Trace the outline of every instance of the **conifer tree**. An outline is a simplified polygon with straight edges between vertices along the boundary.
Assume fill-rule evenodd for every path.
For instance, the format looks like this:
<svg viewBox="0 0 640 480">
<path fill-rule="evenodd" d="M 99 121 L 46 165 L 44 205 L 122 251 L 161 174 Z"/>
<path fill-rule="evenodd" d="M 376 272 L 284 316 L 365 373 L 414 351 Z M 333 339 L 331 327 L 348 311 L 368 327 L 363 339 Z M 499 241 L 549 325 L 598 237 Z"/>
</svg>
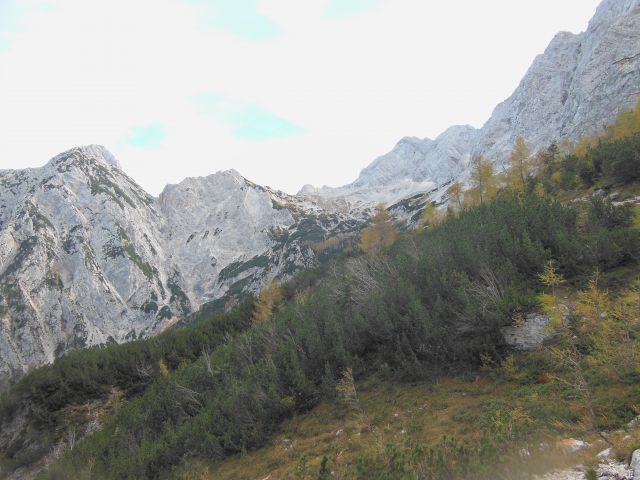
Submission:
<svg viewBox="0 0 640 480">
<path fill-rule="evenodd" d="M 481 155 L 476 155 L 471 162 L 471 174 L 472 192 L 476 195 L 478 200 L 481 204 L 489 200 L 495 195 L 496 189 L 496 182 L 494 168 L 492 163 Z"/>
<path fill-rule="evenodd" d="M 383 205 L 377 205 L 375 214 L 372 218 L 373 223 L 362 231 L 360 246 L 362 250 L 368 253 L 375 253 L 383 248 L 391 245 L 397 237 L 398 233 L 396 227 L 394 226 L 390 215 Z"/>
<path fill-rule="evenodd" d="M 640 96 L 638 96 L 637 104 L 634 110 L 621 113 L 614 124 L 611 128 L 611 135 L 613 140 L 617 140 L 634 135 L 640 134 Z"/>
<path fill-rule="evenodd" d="M 445 218 L 443 213 L 439 211 L 437 207 L 433 203 L 429 203 L 425 208 L 422 213 L 421 218 L 419 224 L 420 228 L 433 227 L 441 223 Z"/>
<path fill-rule="evenodd" d="M 552 289 L 551 295 L 542 296 L 541 302 L 545 311 L 550 318 L 555 339 L 550 351 L 558 366 L 561 373 L 554 377 L 557 381 L 573 390 L 583 400 L 592 429 L 599 434 L 608 442 L 606 435 L 601 431 L 595 411 L 592 388 L 585 372 L 591 352 L 588 345 L 589 332 L 596 328 L 606 296 L 602 296 L 598 288 L 597 273 L 591 280 L 589 290 L 581 294 L 575 314 L 571 320 L 561 309 L 557 289 L 564 281 L 563 277 L 556 272 L 553 262 L 548 262 L 539 278 L 544 285 Z"/>
<path fill-rule="evenodd" d="M 347 368 L 342 373 L 342 377 L 337 383 L 335 388 L 337 397 L 344 405 L 349 410 L 356 413 L 359 421 L 363 429 L 367 430 L 371 428 L 371 426 L 367 416 L 360 404 L 356 388 L 352 370 L 351 368 Z"/>
<path fill-rule="evenodd" d="M 523 137 L 519 135 L 516 139 L 513 149 L 510 156 L 510 165 L 508 173 L 508 181 L 510 185 L 520 191 L 524 191 L 526 189 L 526 185 L 530 172 L 532 166 L 531 153 Z"/>
<path fill-rule="evenodd" d="M 600 288 L 600 275 L 597 271 L 590 280 L 587 289 L 579 293 L 576 305 L 577 326 L 581 340 L 588 350 L 588 364 L 609 378 L 616 380 L 629 373 L 635 373 L 638 369 L 639 342 L 636 340 L 634 332 L 638 325 L 638 302 L 637 291 L 632 291 L 623 295 L 613 303 L 610 298 L 608 292 Z"/>
<path fill-rule="evenodd" d="M 359 402 L 352 370 L 351 368 L 347 368 L 342 372 L 342 376 L 336 386 L 336 393 L 339 399 L 350 409 L 359 410 Z"/>
<path fill-rule="evenodd" d="M 282 299 L 282 291 L 277 281 L 273 280 L 261 290 L 255 302 L 253 318 L 254 323 L 259 323 L 268 319 Z"/>
<path fill-rule="evenodd" d="M 447 194 L 450 202 L 453 202 L 453 204 L 457 209 L 458 211 L 462 210 L 463 192 L 463 187 L 461 183 L 456 180 L 447 190 Z"/>
</svg>

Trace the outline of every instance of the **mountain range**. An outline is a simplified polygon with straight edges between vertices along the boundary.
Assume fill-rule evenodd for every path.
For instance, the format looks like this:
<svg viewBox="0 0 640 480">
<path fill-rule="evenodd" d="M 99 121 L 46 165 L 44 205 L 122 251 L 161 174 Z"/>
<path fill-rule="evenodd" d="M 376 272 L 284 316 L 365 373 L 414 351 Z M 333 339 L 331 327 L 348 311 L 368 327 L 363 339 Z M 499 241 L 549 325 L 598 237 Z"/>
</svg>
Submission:
<svg viewBox="0 0 640 480">
<path fill-rule="evenodd" d="M 563 139 L 574 141 L 613 120 L 620 112 L 632 108 L 640 91 L 640 0 L 604 0 L 584 32 L 576 35 L 564 32 L 557 34 L 544 52 L 536 58 L 512 96 L 498 106 L 483 127 L 453 126 L 435 139 L 403 138 L 392 150 L 367 166 L 353 183 L 339 188 L 306 186 L 294 196 L 252 183 L 233 170 L 168 185 L 156 199 L 123 172 L 116 159 L 102 146 L 77 147 L 58 155 L 41 168 L 0 171 L 0 376 L 4 381 L 77 348 L 144 338 L 164 330 L 201 309 L 227 308 L 247 294 L 255 294 L 270 279 L 282 279 L 320 262 L 334 246 L 353 242 L 375 204 L 383 203 L 400 220 L 411 222 L 428 201 L 446 202 L 446 186 L 453 180 L 467 181 L 469 161 L 479 153 L 503 167 L 518 135 L 524 136 L 533 152 Z"/>
<path fill-rule="evenodd" d="M 221 172 L 204 178 L 189 178 L 177 185 L 168 185 L 157 199 L 148 194 L 123 172 L 114 157 L 101 146 L 85 146 L 58 155 L 41 168 L 0 172 L 0 266 L 0 374 L 20 374 L 24 369 L 49 362 L 72 349 L 144 338 L 168 327 L 205 304 L 217 301 L 230 307 L 241 294 L 258 292 L 266 277 L 285 278 L 296 271 L 315 265 L 319 259 L 312 247 L 329 236 L 351 233 L 363 225 L 363 217 L 326 211 L 305 200 L 253 184 L 234 171 Z"/>
<path fill-rule="evenodd" d="M 531 150 L 536 151 L 564 139 L 574 141 L 612 122 L 620 112 L 634 107 L 640 88 L 640 0 L 603 0 L 585 31 L 579 34 L 560 32 L 552 40 L 544 52 L 537 56 L 512 95 L 496 107 L 487 122 L 479 129 L 467 126 L 452 126 L 434 140 L 410 137 L 402 138 L 390 152 L 378 158 L 365 168 L 353 183 L 339 188 L 305 186 L 298 194 L 307 197 L 320 197 L 340 200 L 353 206 L 383 202 L 389 206 L 419 192 L 426 193 L 456 179 L 465 180 L 471 158 L 478 153 L 495 162 L 499 169 L 504 166 L 518 136 L 525 138 Z M 436 198 L 441 199 L 444 192 L 440 191 Z"/>
</svg>

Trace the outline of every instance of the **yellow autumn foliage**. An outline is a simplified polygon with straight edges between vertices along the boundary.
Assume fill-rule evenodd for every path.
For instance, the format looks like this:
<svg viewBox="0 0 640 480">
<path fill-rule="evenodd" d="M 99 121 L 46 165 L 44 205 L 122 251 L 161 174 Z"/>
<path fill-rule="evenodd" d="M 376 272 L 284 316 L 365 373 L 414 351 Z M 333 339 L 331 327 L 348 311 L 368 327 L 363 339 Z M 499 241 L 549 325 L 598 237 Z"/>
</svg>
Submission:
<svg viewBox="0 0 640 480">
<path fill-rule="evenodd" d="M 498 186 L 493 163 L 481 155 L 477 155 L 472 159 L 471 166 L 471 173 L 470 177 L 472 186 L 468 193 L 473 203 L 484 203 L 494 197 L 497 191 Z"/>
<path fill-rule="evenodd" d="M 260 323 L 270 318 L 276 308 L 282 299 L 282 292 L 278 282 L 274 280 L 261 290 L 255 302 L 254 308 L 253 319 L 254 323 Z"/>
<path fill-rule="evenodd" d="M 441 223 L 445 218 L 445 214 L 439 210 L 433 203 L 429 203 L 424 209 L 419 223 L 419 228 L 433 227 Z"/>
<path fill-rule="evenodd" d="M 460 182 L 456 181 L 447 189 L 447 194 L 450 202 L 453 202 L 453 205 L 458 209 L 456 210 L 461 210 L 463 206 L 463 199 L 464 191 L 463 186 Z"/>
<path fill-rule="evenodd" d="M 360 245 L 362 250 L 369 253 L 378 251 L 383 248 L 391 245 L 396 240 L 398 233 L 397 229 L 392 222 L 391 217 L 383 205 L 377 205 L 375 214 L 372 218 L 373 223 L 362 231 Z"/>
<path fill-rule="evenodd" d="M 510 164 L 507 173 L 507 182 L 510 187 L 518 191 L 524 191 L 526 188 L 526 183 L 531 173 L 533 162 L 529 148 L 522 136 L 517 136 L 513 149 L 510 156 Z"/>
</svg>

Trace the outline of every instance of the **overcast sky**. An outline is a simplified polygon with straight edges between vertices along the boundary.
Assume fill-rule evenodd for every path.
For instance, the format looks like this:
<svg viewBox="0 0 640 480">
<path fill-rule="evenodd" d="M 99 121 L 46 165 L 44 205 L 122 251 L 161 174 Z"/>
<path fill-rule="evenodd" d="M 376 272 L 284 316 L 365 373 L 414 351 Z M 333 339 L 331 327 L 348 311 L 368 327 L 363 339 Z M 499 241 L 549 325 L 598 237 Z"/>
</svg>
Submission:
<svg viewBox="0 0 640 480">
<path fill-rule="evenodd" d="M 42 165 L 52 156 L 76 145 L 102 143 L 118 157 L 127 173 L 155 196 L 168 183 L 233 167 L 252 181 L 294 193 L 305 183 L 336 186 L 351 182 L 376 157 L 389 151 L 402 136 L 434 137 L 453 124 L 483 125 L 497 103 L 510 96 L 534 58 L 559 30 L 583 32 L 599 0 L 298 0 L 0 0 L 0 168 L 22 168 Z"/>
</svg>

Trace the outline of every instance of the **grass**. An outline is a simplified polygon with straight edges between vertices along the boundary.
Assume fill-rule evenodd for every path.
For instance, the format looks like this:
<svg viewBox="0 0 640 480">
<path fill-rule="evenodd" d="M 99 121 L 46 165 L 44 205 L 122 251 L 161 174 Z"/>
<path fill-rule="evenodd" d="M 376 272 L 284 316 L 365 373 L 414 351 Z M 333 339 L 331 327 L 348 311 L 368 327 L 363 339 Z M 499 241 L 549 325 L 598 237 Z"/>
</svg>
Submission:
<svg viewBox="0 0 640 480">
<path fill-rule="evenodd" d="M 528 381 L 532 372 L 522 372 L 518 378 L 506 379 L 498 366 L 490 374 L 484 373 L 478 376 L 449 378 L 438 382 L 408 385 L 370 379 L 357 385 L 360 406 L 364 415 L 351 411 L 339 402 L 324 402 L 311 411 L 286 421 L 267 447 L 230 458 L 219 465 L 198 461 L 184 467 L 176 474 L 176 478 L 192 478 L 224 480 L 285 479 L 316 479 L 324 456 L 337 478 L 357 478 L 349 471 L 361 458 L 382 453 L 389 442 L 397 446 L 416 445 L 426 450 L 440 446 L 445 437 L 469 445 L 479 444 L 483 436 L 490 435 L 495 439 L 499 452 L 490 473 L 502 472 L 508 479 L 510 473 L 526 471 L 540 473 L 581 463 L 587 464 L 607 445 L 582 422 L 581 404 L 554 385 Z M 616 445 L 616 457 L 626 457 L 640 442 L 640 431 L 629 437 L 625 431 L 610 436 Z M 562 438 L 577 438 L 591 443 L 593 447 L 574 455 L 568 455 L 555 446 Z M 519 364 L 538 365 L 539 353 L 519 356 Z M 625 395 L 624 387 L 617 387 L 617 394 Z"/>
</svg>

